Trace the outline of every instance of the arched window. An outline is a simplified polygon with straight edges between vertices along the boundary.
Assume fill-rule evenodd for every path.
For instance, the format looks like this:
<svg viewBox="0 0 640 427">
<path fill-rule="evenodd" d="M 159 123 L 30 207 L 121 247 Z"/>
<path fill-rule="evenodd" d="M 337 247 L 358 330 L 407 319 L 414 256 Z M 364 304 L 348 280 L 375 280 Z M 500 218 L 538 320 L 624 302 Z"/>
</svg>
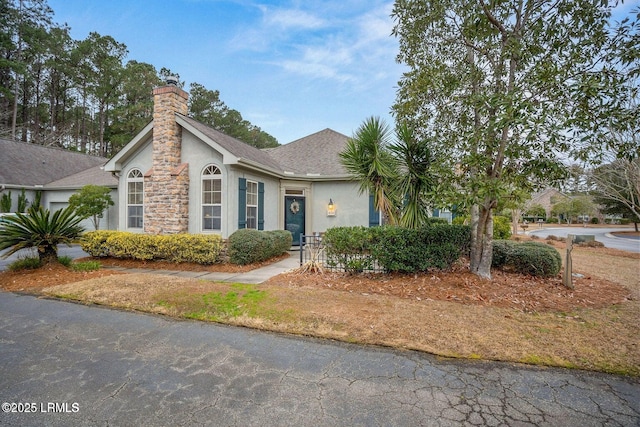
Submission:
<svg viewBox="0 0 640 427">
<path fill-rule="evenodd" d="M 143 228 L 143 210 L 144 188 L 144 178 L 142 172 L 138 169 L 132 169 L 127 176 L 127 227 L 140 229 Z"/>
<path fill-rule="evenodd" d="M 202 177 L 202 231 L 220 231 L 222 220 L 222 174 L 219 168 L 214 165 L 209 165 L 203 170 Z"/>
</svg>

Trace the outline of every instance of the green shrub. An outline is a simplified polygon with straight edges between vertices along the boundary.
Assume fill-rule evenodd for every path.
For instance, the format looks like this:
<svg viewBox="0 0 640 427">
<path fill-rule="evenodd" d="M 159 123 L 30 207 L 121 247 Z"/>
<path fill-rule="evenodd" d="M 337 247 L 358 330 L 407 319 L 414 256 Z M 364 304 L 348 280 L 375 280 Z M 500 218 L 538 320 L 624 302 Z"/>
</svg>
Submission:
<svg viewBox="0 0 640 427">
<path fill-rule="evenodd" d="M 456 216 L 452 221 L 452 225 L 468 225 L 470 221 L 470 217 L 468 216 Z"/>
<path fill-rule="evenodd" d="M 555 217 L 551 217 L 546 219 L 546 222 L 552 224 L 556 224 L 560 221 L 557 220 L 559 219 Z"/>
<path fill-rule="evenodd" d="M 107 239 L 111 236 L 122 232 L 107 230 L 101 230 L 99 231 L 92 231 L 84 234 L 80 243 L 82 250 L 94 257 L 103 257 L 110 256 L 109 246 L 107 244 Z"/>
<path fill-rule="evenodd" d="M 406 272 L 424 271 L 435 268 L 440 269 L 447 269 L 463 254 L 468 252 L 470 245 L 470 228 L 466 226 L 457 226 L 435 223 L 418 229 L 412 229 L 389 226 L 368 228 L 362 227 L 338 227 L 327 230 L 325 240 L 328 266 L 336 268 L 341 268 L 348 272 L 360 272 L 372 268 L 376 264 L 387 271 Z"/>
<path fill-rule="evenodd" d="M 497 240 L 498 239 L 508 239 L 511 235 L 511 220 L 507 217 L 496 215 L 493 219 L 493 238 Z M 470 225 L 470 216 L 456 216 L 452 221 L 452 225 Z"/>
<path fill-rule="evenodd" d="M 339 268 L 351 273 L 356 272 L 361 272 L 372 268 L 374 261 L 370 254 L 371 244 L 378 227 L 370 228 L 359 226 L 352 227 L 336 227 L 328 229 L 324 236 L 327 264 L 333 268 Z"/>
<path fill-rule="evenodd" d="M 0 199 L 0 212 L 5 213 L 10 213 L 12 208 L 12 204 L 11 191 L 6 191 L 8 192 L 3 193 Z"/>
<path fill-rule="evenodd" d="M 509 218 L 502 216 L 495 216 L 493 219 L 493 238 L 497 240 L 500 239 L 507 239 L 511 236 L 512 232 L 511 227 L 511 221 Z"/>
<path fill-rule="evenodd" d="M 286 253 L 291 247 L 292 241 L 292 237 L 291 233 L 285 230 L 267 231 L 260 231 L 252 229 L 240 229 L 233 233 L 228 240 L 228 255 L 231 263 L 242 265 L 263 261 Z"/>
<path fill-rule="evenodd" d="M 100 270 L 101 266 L 100 262 L 96 261 L 83 261 L 85 262 L 72 263 L 70 266 L 73 271 L 77 271 L 82 272 Z"/>
<path fill-rule="evenodd" d="M 116 233 L 108 237 L 105 243 L 108 246 L 111 256 L 118 258 L 142 260 L 153 260 L 158 254 L 155 244 L 160 236 L 149 235 L 133 233 L 123 233 Z M 164 259 L 161 253 L 160 259 Z"/>
<path fill-rule="evenodd" d="M 81 246 L 84 251 L 95 257 L 101 257 L 110 256 L 118 258 L 142 260 L 165 260 L 173 262 L 190 262 L 202 264 L 212 264 L 218 261 L 223 245 L 221 237 L 217 235 L 179 234 L 165 235 L 151 235 L 103 230 L 89 232 L 84 235 Z"/>
<path fill-rule="evenodd" d="M 43 263 L 41 261 L 39 257 L 24 257 L 17 260 L 8 265 L 8 269 L 11 271 L 16 271 L 33 269 L 37 269 L 41 267 Z"/>
<path fill-rule="evenodd" d="M 432 225 L 443 224 L 448 225 L 449 223 L 447 219 L 446 218 L 434 217 L 428 217 L 426 221 L 426 225 Z"/>
<path fill-rule="evenodd" d="M 535 242 L 517 242 L 502 240 L 493 241 L 493 255 L 492 266 L 496 268 L 501 268 L 511 270 L 518 273 L 527 274 L 540 277 L 551 277 L 556 275 L 560 272 L 562 264 L 561 258 L 558 252 L 552 247 L 543 243 Z"/>
<path fill-rule="evenodd" d="M 22 188 L 21 191 L 20 195 L 18 197 L 17 204 L 17 208 L 16 212 L 23 213 L 26 211 L 28 206 L 29 202 L 26 196 L 26 192 L 24 188 Z"/>
<path fill-rule="evenodd" d="M 493 242 L 492 263 L 492 267 L 497 268 L 504 268 L 508 263 L 516 245 L 521 244 L 515 241 L 507 240 L 494 240 Z"/>
<path fill-rule="evenodd" d="M 443 225 L 428 226 L 418 229 L 408 229 L 397 227 L 383 227 L 377 230 L 372 249 L 372 253 L 377 262 L 388 271 L 409 272 L 426 271 L 430 269 L 448 269 L 460 257 L 462 253 L 467 252 L 470 245 L 470 230 L 468 226 Z"/>
<path fill-rule="evenodd" d="M 58 262 L 64 266 L 66 267 L 70 267 L 72 263 L 73 259 L 72 257 L 68 256 L 62 256 L 58 257 Z"/>
<path fill-rule="evenodd" d="M 80 224 L 81 219 L 75 215 L 73 209 L 69 207 L 52 212 L 39 206 L 31 206 L 26 214 L 20 213 L 10 216 L 4 216 L 0 222 L 0 250 L 9 249 L 3 256 L 9 256 L 22 249 L 29 248 L 36 248 L 38 256 L 43 263 L 57 263 L 57 249 L 60 244 L 70 245 L 79 239 L 84 229 Z"/>
<path fill-rule="evenodd" d="M 597 217 L 592 217 L 590 221 L 592 225 L 593 224 L 599 224 L 599 218 Z"/>
</svg>

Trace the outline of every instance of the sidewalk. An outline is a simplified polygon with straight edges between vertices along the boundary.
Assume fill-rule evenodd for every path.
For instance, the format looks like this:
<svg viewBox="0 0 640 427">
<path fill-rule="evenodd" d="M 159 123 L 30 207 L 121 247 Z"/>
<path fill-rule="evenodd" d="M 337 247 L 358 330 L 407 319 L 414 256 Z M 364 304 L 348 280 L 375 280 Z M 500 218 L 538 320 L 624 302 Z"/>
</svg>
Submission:
<svg viewBox="0 0 640 427">
<path fill-rule="evenodd" d="M 290 257 L 269 265 L 260 268 L 245 272 L 238 273 L 216 272 L 205 272 L 165 270 L 157 269 L 143 269 L 116 267 L 104 267 L 109 269 L 126 273 L 137 273 L 158 274 L 179 277 L 196 278 L 206 280 L 250 284 L 259 284 L 279 274 L 299 268 L 299 251 L 289 251 Z"/>
</svg>

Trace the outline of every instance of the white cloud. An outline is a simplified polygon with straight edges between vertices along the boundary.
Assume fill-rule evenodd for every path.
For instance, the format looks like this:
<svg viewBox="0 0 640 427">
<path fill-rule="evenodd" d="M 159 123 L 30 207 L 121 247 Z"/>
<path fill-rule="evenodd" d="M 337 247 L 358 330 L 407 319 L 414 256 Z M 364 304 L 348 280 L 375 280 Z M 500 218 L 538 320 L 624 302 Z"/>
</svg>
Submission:
<svg viewBox="0 0 640 427">
<path fill-rule="evenodd" d="M 358 10 L 341 8 L 338 2 L 332 4 L 305 2 L 298 7 L 286 8 L 273 8 L 266 6 L 256 6 L 262 11 L 262 20 L 236 37 L 233 44 L 236 49 L 263 52 L 270 55 L 264 62 L 278 66 L 286 72 L 315 79 L 321 78 L 366 87 L 388 76 L 389 64 L 393 64 L 398 44 L 390 35 L 393 24 L 390 15 L 392 2 L 380 3 L 373 8 L 370 3 L 360 4 Z"/>
<path fill-rule="evenodd" d="M 264 6 L 259 7 L 263 12 L 263 17 L 264 25 L 268 27 L 277 27 L 284 30 L 291 29 L 315 29 L 323 27 L 326 25 L 324 20 L 313 15 L 298 9 L 271 9 Z"/>
</svg>

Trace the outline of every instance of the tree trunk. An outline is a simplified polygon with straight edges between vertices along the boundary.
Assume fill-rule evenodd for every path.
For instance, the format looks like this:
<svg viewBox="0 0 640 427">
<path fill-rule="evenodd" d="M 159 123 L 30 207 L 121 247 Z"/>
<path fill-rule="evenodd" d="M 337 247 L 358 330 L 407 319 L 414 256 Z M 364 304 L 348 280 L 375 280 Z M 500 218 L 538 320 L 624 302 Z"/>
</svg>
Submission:
<svg viewBox="0 0 640 427">
<path fill-rule="evenodd" d="M 40 248 L 38 248 L 38 252 L 39 258 L 42 264 L 45 265 L 58 262 L 57 250 L 57 246 L 48 245 Z"/>
<path fill-rule="evenodd" d="M 491 209 L 487 209 L 483 206 L 474 205 L 471 209 L 471 225 L 472 229 L 471 244 L 471 253 L 470 268 L 471 272 L 482 278 L 490 280 L 491 276 L 492 251 L 493 235 L 493 218 Z"/>
<path fill-rule="evenodd" d="M 512 234 L 517 236 L 518 232 L 518 225 L 521 214 L 521 213 L 520 209 L 512 209 L 511 213 L 512 225 Z"/>
</svg>

